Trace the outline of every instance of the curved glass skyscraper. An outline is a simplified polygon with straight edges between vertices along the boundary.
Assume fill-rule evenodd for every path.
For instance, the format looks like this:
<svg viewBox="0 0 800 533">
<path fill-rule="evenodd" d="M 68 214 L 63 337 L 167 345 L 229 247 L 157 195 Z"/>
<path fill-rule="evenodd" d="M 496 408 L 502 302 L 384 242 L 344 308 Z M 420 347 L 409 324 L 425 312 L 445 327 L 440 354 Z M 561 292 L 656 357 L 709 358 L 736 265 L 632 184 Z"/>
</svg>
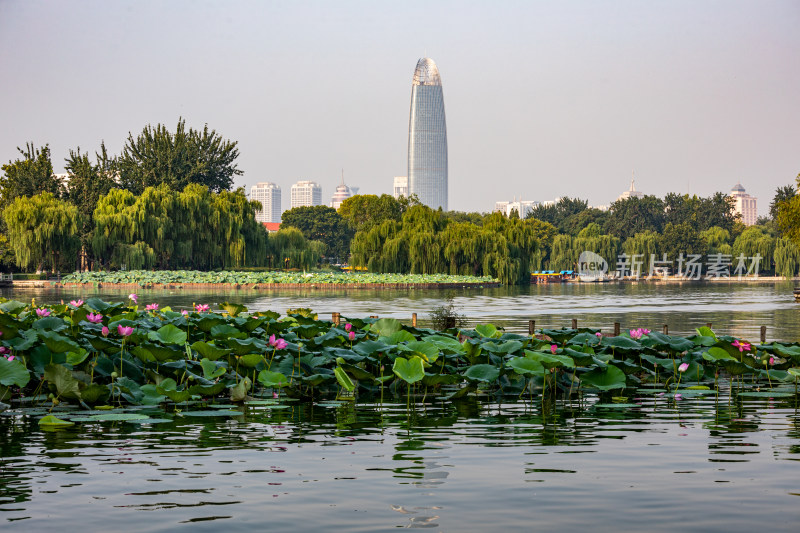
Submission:
<svg viewBox="0 0 800 533">
<path fill-rule="evenodd" d="M 447 142 L 445 113 L 441 80 L 437 66 L 431 58 L 423 58 L 418 61 L 414 74 L 412 86 L 408 143 L 408 180 L 409 194 L 416 194 L 422 203 L 434 209 L 441 207 L 446 211 L 448 207 L 448 165 Z"/>
</svg>

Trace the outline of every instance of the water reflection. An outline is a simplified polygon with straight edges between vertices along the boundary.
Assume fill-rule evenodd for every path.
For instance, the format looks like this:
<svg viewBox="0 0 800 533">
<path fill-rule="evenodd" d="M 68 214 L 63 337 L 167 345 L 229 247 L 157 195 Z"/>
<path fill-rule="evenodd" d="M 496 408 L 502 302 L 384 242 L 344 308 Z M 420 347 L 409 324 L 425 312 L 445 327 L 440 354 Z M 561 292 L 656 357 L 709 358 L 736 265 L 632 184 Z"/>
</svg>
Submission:
<svg viewBox="0 0 800 533">
<path fill-rule="evenodd" d="M 594 396 L 549 404 L 468 399 L 457 403 L 427 402 L 407 411 L 405 403 L 359 404 L 330 402 L 312 406 L 293 403 L 242 408 L 240 416 L 203 418 L 157 412 L 173 420 L 163 423 L 84 423 L 60 432 L 40 432 L 35 417 L 7 411 L 0 419 L 0 517 L 6 529 L 44 530 L 55 526 L 70 529 L 174 530 L 181 527 L 243 529 L 268 523 L 275 530 L 314 530 L 335 528 L 370 531 L 392 527 L 456 530 L 529 529 L 532 519 L 542 529 L 608 526 L 636 531 L 645 520 L 649 530 L 671 530 L 674 508 L 696 529 L 719 529 L 719 523 L 736 524 L 731 530 L 744 530 L 770 521 L 772 530 L 790 530 L 794 518 L 800 431 L 796 397 L 738 399 L 723 393 L 693 396 L 677 402 L 652 394 L 637 395 L 622 405 L 602 403 Z M 625 500 L 626 514 L 613 513 Z M 730 508 L 729 501 L 745 502 Z"/>
<path fill-rule="evenodd" d="M 459 311 L 467 317 L 468 324 L 491 322 L 514 332 L 527 332 L 528 319 L 536 320 L 537 327 L 567 327 L 574 317 L 581 325 L 611 331 L 614 322 L 620 322 L 623 328 L 645 327 L 658 331 L 666 324 L 672 334 L 688 334 L 710 321 L 718 331 L 744 338 L 758 339 L 761 326 L 767 326 L 767 339 L 789 341 L 800 340 L 800 322 L 797 318 L 800 308 L 792 298 L 793 282 L 747 283 L 640 283 L 579 284 L 573 283 L 479 289 L 413 290 L 365 290 L 343 289 L 275 291 L 245 290 L 186 291 L 180 290 L 139 290 L 140 302 L 188 308 L 195 302 L 239 302 L 254 310 L 275 310 L 283 313 L 290 308 L 313 308 L 321 318 L 329 318 L 332 312 L 339 312 L 346 316 L 362 317 L 376 314 L 410 321 L 411 314 L 416 313 L 424 326 L 432 310 L 450 296 Z M 34 297 L 42 304 L 96 296 L 109 300 L 126 300 L 128 290 L 86 288 L 80 289 L 35 289 L 1 288 L 0 295 L 27 302 Z"/>
</svg>

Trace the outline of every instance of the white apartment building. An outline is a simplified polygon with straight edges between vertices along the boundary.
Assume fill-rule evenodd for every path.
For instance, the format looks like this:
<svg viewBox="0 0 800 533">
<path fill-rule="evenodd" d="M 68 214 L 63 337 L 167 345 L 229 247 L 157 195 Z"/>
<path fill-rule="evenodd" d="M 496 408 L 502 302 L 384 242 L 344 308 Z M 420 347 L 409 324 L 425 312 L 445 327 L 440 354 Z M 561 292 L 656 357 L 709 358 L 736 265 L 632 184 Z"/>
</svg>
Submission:
<svg viewBox="0 0 800 533">
<path fill-rule="evenodd" d="M 495 203 L 494 211 L 503 213 L 507 216 L 510 216 L 512 212 L 516 210 L 521 218 L 523 218 L 536 207 L 540 205 L 540 202 L 536 201 L 531 201 L 514 200 L 510 201 L 500 201 Z"/>
<path fill-rule="evenodd" d="M 747 226 L 755 225 L 758 217 L 757 212 L 757 198 L 746 194 L 745 190 L 741 183 L 737 183 L 728 195 L 733 198 L 735 202 L 734 211 L 742 216 L 741 221 Z"/>
<path fill-rule="evenodd" d="M 320 185 L 313 181 L 299 181 L 291 186 L 291 208 L 306 206 L 313 206 L 322 205 L 322 189 Z"/>
<path fill-rule="evenodd" d="M 281 222 L 281 190 L 279 186 L 270 182 L 260 182 L 250 188 L 250 199 L 258 201 L 262 204 L 262 209 L 256 212 L 256 220 L 261 223 L 268 222 Z"/>
<path fill-rule="evenodd" d="M 399 176 L 394 178 L 393 189 L 393 196 L 397 199 L 402 196 L 409 197 L 409 193 L 408 176 Z"/>
</svg>

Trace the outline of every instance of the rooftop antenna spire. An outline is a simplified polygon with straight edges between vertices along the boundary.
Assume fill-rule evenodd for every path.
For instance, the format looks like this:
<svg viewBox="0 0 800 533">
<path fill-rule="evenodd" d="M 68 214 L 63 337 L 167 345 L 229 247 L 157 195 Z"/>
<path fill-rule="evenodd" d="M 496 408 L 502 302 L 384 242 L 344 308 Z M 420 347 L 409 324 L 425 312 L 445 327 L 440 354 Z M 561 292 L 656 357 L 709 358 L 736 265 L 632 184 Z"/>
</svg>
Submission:
<svg viewBox="0 0 800 533">
<path fill-rule="evenodd" d="M 341 174 L 341 180 L 343 186 L 345 184 L 343 174 L 343 169 L 342 167 Z"/>
</svg>

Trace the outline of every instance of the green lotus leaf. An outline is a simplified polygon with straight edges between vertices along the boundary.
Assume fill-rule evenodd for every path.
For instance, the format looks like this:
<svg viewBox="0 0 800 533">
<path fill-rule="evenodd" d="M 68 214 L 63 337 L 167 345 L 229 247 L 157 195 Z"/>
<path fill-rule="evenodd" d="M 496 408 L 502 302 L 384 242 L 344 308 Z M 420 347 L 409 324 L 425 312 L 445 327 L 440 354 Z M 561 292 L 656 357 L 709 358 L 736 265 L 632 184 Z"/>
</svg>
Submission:
<svg viewBox="0 0 800 533">
<path fill-rule="evenodd" d="M 479 381 L 489 383 L 493 382 L 499 378 L 500 374 L 500 370 L 493 365 L 484 364 L 470 366 L 464 374 L 466 378 L 472 381 Z"/>
<path fill-rule="evenodd" d="M 166 324 L 157 330 L 148 332 L 148 339 L 155 341 L 159 341 L 165 344 L 180 345 L 184 345 L 187 339 L 187 333 L 179 328 L 172 324 Z"/>
<path fill-rule="evenodd" d="M 257 377 L 258 381 L 265 387 L 270 388 L 281 388 L 289 385 L 288 380 L 284 374 L 267 370 L 261 370 Z"/>
<path fill-rule="evenodd" d="M 502 333 L 498 331 L 497 327 L 492 324 L 480 324 L 475 326 L 475 331 L 483 337 L 486 338 L 496 338 L 500 337 Z"/>
<path fill-rule="evenodd" d="M 581 386 L 587 385 L 602 390 L 609 390 L 625 388 L 626 382 L 626 377 L 623 371 L 617 368 L 612 365 L 608 365 L 605 369 L 595 369 L 585 373 L 580 376 Z"/>
<path fill-rule="evenodd" d="M 381 318 L 370 326 L 370 331 L 376 334 L 380 337 L 388 337 L 397 332 L 402 330 L 402 324 L 399 320 L 392 318 Z"/>
<path fill-rule="evenodd" d="M 81 349 L 79 345 L 70 339 L 52 331 L 39 331 L 39 336 L 50 351 L 54 353 L 67 352 L 79 352 Z"/>
<path fill-rule="evenodd" d="M 424 341 L 430 342 L 438 346 L 440 350 L 447 350 L 453 353 L 465 353 L 465 347 L 455 339 L 453 338 L 440 335 L 432 335 L 425 337 Z"/>
<path fill-rule="evenodd" d="M 408 384 L 412 384 L 424 378 L 425 374 L 423 360 L 418 356 L 413 356 L 408 359 L 401 357 L 397 357 L 394 362 L 392 369 L 394 374 Z"/>
<path fill-rule="evenodd" d="M 46 366 L 43 378 L 56 388 L 58 396 L 65 399 L 81 399 L 81 394 L 79 386 L 79 381 L 73 376 L 72 371 L 59 364 L 51 364 Z"/>
<path fill-rule="evenodd" d="M 344 369 L 339 366 L 334 368 L 334 373 L 337 380 L 340 385 L 345 389 L 350 392 L 351 392 L 355 389 L 355 385 L 347 374 Z"/>
<path fill-rule="evenodd" d="M 30 373 L 23 363 L 19 360 L 8 361 L 5 357 L 0 357 L 0 385 L 7 386 L 11 386 L 13 385 L 21 388 L 26 386 L 30 379 Z"/>
<path fill-rule="evenodd" d="M 215 361 L 221 357 L 231 352 L 231 349 L 224 348 L 202 341 L 197 341 L 191 345 L 191 348 L 196 351 L 202 356 L 212 361 Z"/>
<path fill-rule="evenodd" d="M 703 358 L 704 360 L 716 363 L 721 361 L 726 360 L 736 361 L 737 359 L 732 356 L 725 350 L 721 348 L 717 347 L 712 347 L 708 349 L 708 351 L 703 353 Z"/>
<path fill-rule="evenodd" d="M 70 352 L 66 354 L 66 360 L 67 364 L 74 366 L 78 365 L 85 361 L 89 355 L 88 351 L 80 347 L 77 352 Z"/>
<path fill-rule="evenodd" d="M 545 370 L 541 362 L 525 357 L 516 357 L 511 359 L 506 363 L 508 367 L 512 368 L 517 374 L 524 375 L 536 375 L 541 376 L 545 374 Z"/>
<path fill-rule="evenodd" d="M 213 338 L 218 339 L 228 339 L 232 338 L 239 339 L 243 339 L 247 337 L 247 333 L 227 324 L 220 324 L 212 327 L 210 332 Z"/>
<path fill-rule="evenodd" d="M 426 362 L 431 363 L 435 362 L 440 353 L 439 347 L 434 344 L 426 341 L 415 341 L 407 342 L 409 343 L 405 346 L 422 357 Z"/>
</svg>

